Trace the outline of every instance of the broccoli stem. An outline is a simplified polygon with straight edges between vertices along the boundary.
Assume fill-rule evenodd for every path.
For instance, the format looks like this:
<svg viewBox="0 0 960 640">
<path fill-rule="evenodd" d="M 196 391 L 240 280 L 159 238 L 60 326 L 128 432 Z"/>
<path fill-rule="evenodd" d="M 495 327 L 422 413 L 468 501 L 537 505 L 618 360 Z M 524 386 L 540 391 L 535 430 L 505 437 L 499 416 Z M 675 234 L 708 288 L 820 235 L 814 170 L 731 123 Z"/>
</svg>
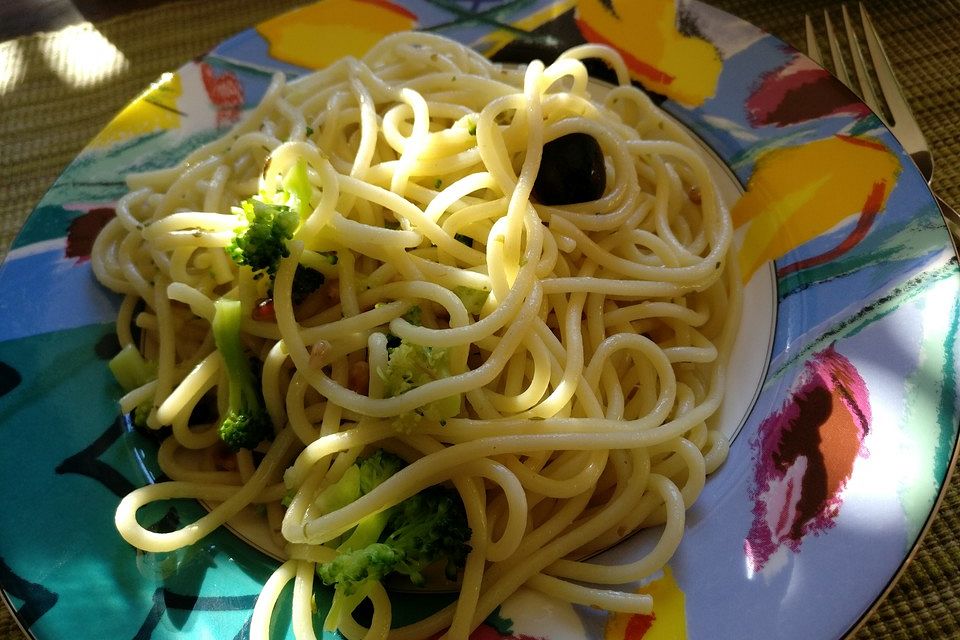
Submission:
<svg viewBox="0 0 960 640">
<path fill-rule="evenodd" d="M 328 631 L 337 628 L 369 594 L 373 584 L 391 573 L 406 575 L 414 585 L 423 585 L 426 579 L 424 572 L 429 565 L 442 562 L 448 578 L 455 579 L 457 572 L 464 567 L 470 547 L 471 532 L 463 505 L 455 490 L 441 486 L 430 487 L 390 508 L 360 520 L 348 538 L 337 547 L 338 554 L 334 559 L 317 565 L 317 573 L 324 583 L 335 586 L 334 597 L 323 627 Z M 361 475 L 361 493 L 367 493 L 401 469 L 403 461 L 381 450 L 357 462 Z"/>
<path fill-rule="evenodd" d="M 240 411 L 248 408 L 250 399 L 257 397 L 256 383 L 240 338 L 240 331 L 242 316 L 242 306 L 239 300 L 220 298 L 215 303 L 215 312 L 212 324 L 216 346 L 227 370 L 229 381 L 229 407 L 231 411 Z"/>
<path fill-rule="evenodd" d="M 336 586 L 328 613 L 324 621 L 323 629 L 327 632 L 334 632 L 340 625 L 340 621 L 351 614 L 363 601 L 369 593 L 371 587 L 369 583 L 349 594 L 343 589 Z"/>
<path fill-rule="evenodd" d="M 135 345 L 128 344 L 110 360 L 108 365 L 115 378 L 123 390 L 128 392 L 140 387 L 156 378 L 157 374 L 156 363 L 145 359 Z"/>
<path fill-rule="evenodd" d="M 109 361 L 108 365 L 118 383 L 125 392 L 129 392 L 157 379 L 157 362 L 145 359 L 137 347 L 132 344 L 128 344 Z M 152 411 L 154 399 L 150 397 L 137 406 L 132 413 L 132 420 L 135 426 L 142 428 L 146 427 L 148 418 Z"/>
<path fill-rule="evenodd" d="M 305 220 L 311 212 L 310 205 L 310 199 L 313 189 L 308 176 L 306 159 L 300 158 L 290 169 L 284 177 L 282 184 L 284 189 L 295 198 L 295 209 L 300 217 L 301 221 Z"/>
<path fill-rule="evenodd" d="M 389 521 L 390 513 L 390 509 L 368 516 L 364 518 L 358 523 L 349 536 L 338 548 L 338 551 L 343 552 L 351 551 L 363 548 L 378 541 Z"/>
<path fill-rule="evenodd" d="M 215 302 L 215 310 L 212 326 L 214 340 L 226 370 L 228 381 L 228 411 L 219 428 L 221 438 L 232 450 L 243 448 L 252 449 L 269 435 L 272 429 L 272 424 L 263 403 L 259 382 L 244 351 L 240 336 L 242 310 L 240 301 L 221 298 Z"/>
</svg>

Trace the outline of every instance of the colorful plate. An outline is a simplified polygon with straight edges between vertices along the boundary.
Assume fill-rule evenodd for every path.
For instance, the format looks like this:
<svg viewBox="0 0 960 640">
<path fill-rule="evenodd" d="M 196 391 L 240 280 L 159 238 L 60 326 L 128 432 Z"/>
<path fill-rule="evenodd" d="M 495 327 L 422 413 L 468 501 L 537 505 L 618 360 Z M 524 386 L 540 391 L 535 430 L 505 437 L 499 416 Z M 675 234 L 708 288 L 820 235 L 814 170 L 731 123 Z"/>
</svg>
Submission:
<svg viewBox="0 0 960 640">
<path fill-rule="evenodd" d="M 273 71 L 299 74 L 347 54 L 360 54 L 387 32 L 425 28 L 470 44 L 499 61 L 513 62 L 545 57 L 587 39 L 620 47 L 637 81 L 659 96 L 665 109 L 698 135 L 745 194 L 732 206 L 748 300 L 723 427 L 736 436 L 729 456 L 688 516 L 687 535 L 669 567 L 638 588 L 656 595 L 655 616 L 613 615 L 551 602 L 531 591 L 521 591 L 484 624 L 476 638 L 609 639 L 839 638 L 850 632 L 883 594 L 911 554 L 936 507 L 956 448 L 958 415 L 957 332 L 960 325 L 960 273 L 937 207 L 921 176 L 887 130 L 851 93 L 802 55 L 750 25 L 699 2 L 605 0 L 326 0 L 241 33 L 175 73 L 167 74 L 115 118 L 67 169 L 31 215 L 0 272 L 0 496 L 0 586 L 22 625 L 37 639 L 60 640 L 87 629 L 104 638 L 243 638 L 259 588 L 276 563 L 229 532 L 220 530 L 193 548 L 162 557 L 137 553 L 116 535 L 112 517 L 120 496 L 155 477 L 154 442 L 126 430 L 114 405 L 119 392 L 105 365 L 117 348 L 112 325 L 118 300 L 93 281 L 88 259 L 92 238 L 113 212 L 126 172 L 167 166 L 221 133 L 257 102 Z M 185 500 L 143 515 L 143 520 L 170 528 L 197 516 L 201 507 Z M 448 596 L 406 597 L 396 606 L 398 623 L 443 603 Z M 646 542 L 638 535 L 603 557 L 632 557 Z"/>
</svg>

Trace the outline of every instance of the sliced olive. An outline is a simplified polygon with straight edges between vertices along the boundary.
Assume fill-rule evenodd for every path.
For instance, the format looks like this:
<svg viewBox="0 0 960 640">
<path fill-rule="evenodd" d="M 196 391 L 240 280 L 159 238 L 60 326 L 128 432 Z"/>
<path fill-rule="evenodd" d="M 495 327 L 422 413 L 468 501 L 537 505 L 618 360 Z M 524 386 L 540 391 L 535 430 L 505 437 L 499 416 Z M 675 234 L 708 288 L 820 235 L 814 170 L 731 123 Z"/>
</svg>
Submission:
<svg viewBox="0 0 960 640">
<path fill-rule="evenodd" d="M 597 140 L 587 133 L 575 132 L 560 137 L 545 144 L 538 174 L 534 184 L 533 194 L 537 201 L 546 205 L 564 205 L 591 201 L 600 198 L 604 193 L 606 176 L 603 152 Z"/>
</svg>

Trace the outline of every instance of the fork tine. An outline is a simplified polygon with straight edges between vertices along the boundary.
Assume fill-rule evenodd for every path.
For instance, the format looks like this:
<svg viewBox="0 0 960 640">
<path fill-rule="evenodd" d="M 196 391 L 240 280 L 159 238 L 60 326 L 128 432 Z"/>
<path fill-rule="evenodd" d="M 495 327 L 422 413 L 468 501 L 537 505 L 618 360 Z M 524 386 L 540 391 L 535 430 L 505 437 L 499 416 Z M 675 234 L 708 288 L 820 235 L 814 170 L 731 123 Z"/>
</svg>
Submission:
<svg viewBox="0 0 960 640">
<path fill-rule="evenodd" d="M 889 125 L 919 168 L 921 173 L 929 183 L 933 172 L 933 158 L 922 131 L 909 106 L 894 74 L 892 66 L 884 50 L 870 18 L 862 2 L 859 7 L 870 55 L 877 74 L 878 81 L 891 118 Z"/>
<path fill-rule="evenodd" d="M 838 79 L 845 85 L 850 86 L 850 78 L 841 51 L 838 39 L 831 20 L 828 11 L 824 9 L 824 19 L 834 68 L 834 72 Z"/>
<path fill-rule="evenodd" d="M 886 117 L 880 107 L 876 95 L 873 90 L 869 76 L 867 72 L 866 65 L 859 39 L 854 28 L 845 3 L 842 7 L 842 13 L 854 67 L 860 90 L 860 95 L 867 104 L 881 120 L 886 121 Z"/>
<path fill-rule="evenodd" d="M 879 86 L 879 93 L 875 91 L 869 80 L 865 57 L 846 6 L 842 7 L 847 42 L 854 65 L 863 100 L 888 127 L 914 161 L 924 178 L 929 182 L 933 172 L 933 158 L 922 131 L 908 105 L 894 74 L 891 63 L 883 49 L 876 31 L 863 3 L 859 2 L 859 9 L 868 51 L 875 70 Z M 845 85 L 855 90 L 844 62 L 842 49 L 828 11 L 824 10 L 824 18 L 835 76 Z M 809 15 L 805 15 L 805 31 L 808 56 L 814 61 L 824 66 L 813 23 Z M 887 113 L 879 111 L 885 104 Z"/>
<path fill-rule="evenodd" d="M 822 66 L 822 55 L 816 39 L 816 33 L 809 14 L 804 14 L 807 55 L 812 60 Z"/>
<path fill-rule="evenodd" d="M 864 6 L 861 2 L 859 7 L 869 52 L 874 66 L 881 89 L 894 123 L 903 124 L 911 120 L 910 110 L 902 96 L 901 90 L 893 72 L 892 66 L 884 50 L 870 18 Z"/>
</svg>

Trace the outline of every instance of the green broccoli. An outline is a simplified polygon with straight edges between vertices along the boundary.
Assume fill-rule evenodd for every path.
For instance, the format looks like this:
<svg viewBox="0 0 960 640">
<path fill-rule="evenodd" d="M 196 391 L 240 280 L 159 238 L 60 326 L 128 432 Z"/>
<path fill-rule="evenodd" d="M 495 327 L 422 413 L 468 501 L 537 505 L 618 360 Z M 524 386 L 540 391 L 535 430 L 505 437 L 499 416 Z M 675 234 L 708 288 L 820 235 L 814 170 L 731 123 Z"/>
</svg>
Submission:
<svg viewBox="0 0 960 640">
<path fill-rule="evenodd" d="M 374 454 L 358 460 L 356 467 L 358 471 L 358 483 L 359 495 L 365 495 L 405 466 L 405 462 L 400 458 L 383 450 L 377 450 Z M 347 538 L 338 547 L 341 551 L 361 548 L 377 541 L 387 524 L 390 510 L 386 510 L 362 519 Z"/>
<path fill-rule="evenodd" d="M 340 479 L 324 488 L 314 499 L 313 506 L 318 513 L 325 514 L 344 507 L 370 491 L 405 465 L 401 458 L 382 450 L 378 450 L 369 456 L 360 458 L 344 472 Z M 362 546 L 371 542 L 375 542 L 386 523 L 384 519 L 383 526 L 373 534 L 370 523 L 361 522 L 349 536 L 353 540 L 348 544 Z M 363 535 L 357 532 L 362 529 L 373 536 L 368 540 Z M 371 516 L 367 520 L 375 519 L 377 516 Z"/>
<path fill-rule="evenodd" d="M 470 549 L 469 542 L 471 532 L 461 500 L 454 490 L 441 486 L 433 486 L 415 495 L 393 507 L 380 539 L 365 546 L 342 550 L 335 559 L 318 565 L 317 572 L 325 584 L 333 585 L 345 595 L 353 595 L 368 582 L 381 579 L 392 572 L 406 575 L 414 585 L 425 584 L 424 570 L 432 563 L 443 561 L 446 576 L 452 581 L 463 567 Z"/>
<path fill-rule="evenodd" d="M 359 469 L 359 483 L 361 494 L 366 494 L 395 474 L 407 464 L 403 459 L 382 449 L 378 449 L 371 455 L 358 459 L 357 465 Z"/>
<path fill-rule="evenodd" d="M 335 593 L 324 627 L 331 630 L 339 626 L 339 621 L 351 614 L 369 592 L 370 585 L 392 573 L 406 575 L 417 586 L 425 583 L 424 571 L 430 565 L 443 561 L 447 577 L 453 580 L 466 563 L 471 533 L 462 503 L 456 492 L 448 487 L 431 487 L 384 511 L 370 516 L 361 521 L 346 540 L 339 545 L 337 558 L 317 566 L 317 573 L 326 585 L 335 585 Z M 394 456 L 380 451 L 359 463 L 358 476 L 362 495 L 402 468 L 403 462 Z"/>
<path fill-rule="evenodd" d="M 463 286 L 457 286 L 453 289 L 453 293 L 457 295 L 463 303 L 469 313 L 476 315 L 480 313 L 489 295 L 490 291 Z"/>
<path fill-rule="evenodd" d="M 422 326 L 422 321 L 423 313 L 422 308 L 418 305 L 413 305 L 403 314 L 402 318 L 411 324 L 418 326 Z"/>
<path fill-rule="evenodd" d="M 388 342 L 388 361 L 386 367 L 378 369 L 378 374 L 384 384 L 384 393 L 386 397 L 398 396 L 412 389 L 432 381 L 441 379 L 450 375 L 450 367 L 448 350 L 444 348 L 416 345 L 401 339 L 399 344 Z M 424 418 L 443 424 L 446 419 L 456 416 L 460 412 L 461 402 L 460 394 L 456 394 L 425 404 L 397 418 L 396 425 L 400 430 L 408 431 L 413 428 Z"/>
<path fill-rule="evenodd" d="M 125 392 L 129 392 L 146 384 L 157 377 L 157 363 L 144 358 L 137 347 L 132 344 L 128 344 L 108 362 L 108 366 L 116 379 Z"/>
<path fill-rule="evenodd" d="M 391 532 L 383 542 L 404 554 L 404 560 L 394 570 L 408 576 L 415 585 L 423 585 L 425 581 L 423 572 L 428 565 L 443 560 L 446 578 L 456 580 L 457 572 L 464 567 L 470 549 L 469 542 L 471 531 L 467 523 L 466 513 L 459 496 L 455 490 L 442 486 L 433 486 L 401 502 L 393 511 L 386 529 Z"/>
<path fill-rule="evenodd" d="M 128 344 L 109 361 L 108 365 L 115 378 L 125 392 L 129 392 L 150 382 L 157 378 L 157 362 L 145 359 L 137 347 L 132 344 Z M 153 398 L 149 398 L 136 407 L 132 412 L 132 421 L 136 426 L 143 427 L 153 407 Z"/>
<path fill-rule="evenodd" d="M 291 239 L 300 222 L 299 214 L 288 206 L 267 203 L 256 197 L 242 201 L 240 208 L 234 208 L 235 213 L 244 219 L 245 224 L 235 230 L 235 236 L 226 248 L 228 255 L 239 265 L 250 266 L 256 273 L 256 277 L 261 277 L 265 273 L 272 279 L 276 274 L 281 259 L 290 255 L 287 241 Z"/>
<path fill-rule="evenodd" d="M 296 210 L 301 220 L 305 220 L 311 212 L 310 205 L 310 199 L 314 190 L 309 180 L 306 159 L 300 158 L 284 177 L 282 182 L 283 188 L 289 195 L 288 204 L 292 209 Z"/>
<path fill-rule="evenodd" d="M 244 352 L 240 337 L 241 302 L 221 297 L 215 303 L 215 310 L 212 326 L 215 343 L 225 367 L 229 383 L 228 411 L 219 427 L 220 437 L 229 448 L 236 451 L 242 448 L 252 449 L 272 433 L 272 423 L 265 409 L 261 390 L 251 362 Z"/>
<path fill-rule="evenodd" d="M 325 278 L 322 272 L 299 263 L 296 269 L 292 285 L 291 295 L 294 304 L 300 304 L 311 294 L 320 288 L 325 283 Z"/>
</svg>

